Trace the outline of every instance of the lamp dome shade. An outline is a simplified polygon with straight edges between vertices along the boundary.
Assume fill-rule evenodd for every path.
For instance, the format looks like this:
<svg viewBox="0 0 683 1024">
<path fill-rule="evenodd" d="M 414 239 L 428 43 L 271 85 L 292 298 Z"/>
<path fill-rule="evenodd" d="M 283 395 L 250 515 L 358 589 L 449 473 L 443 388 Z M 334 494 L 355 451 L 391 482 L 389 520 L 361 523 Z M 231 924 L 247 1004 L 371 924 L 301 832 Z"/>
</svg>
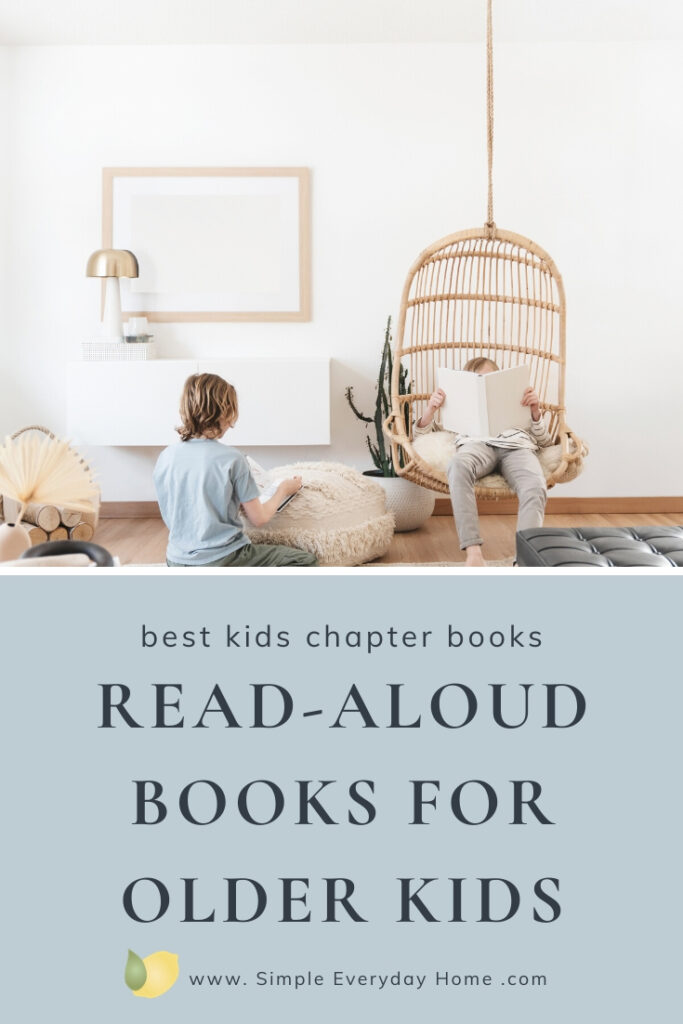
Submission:
<svg viewBox="0 0 683 1024">
<path fill-rule="evenodd" d="M 108 278 L 115 277 L 137 278 L 139 274 L 138 260 L 130 250 L 103 249 L 95 252 L 89 257 L 86 269 L 86 277 Z"/>
</svg>

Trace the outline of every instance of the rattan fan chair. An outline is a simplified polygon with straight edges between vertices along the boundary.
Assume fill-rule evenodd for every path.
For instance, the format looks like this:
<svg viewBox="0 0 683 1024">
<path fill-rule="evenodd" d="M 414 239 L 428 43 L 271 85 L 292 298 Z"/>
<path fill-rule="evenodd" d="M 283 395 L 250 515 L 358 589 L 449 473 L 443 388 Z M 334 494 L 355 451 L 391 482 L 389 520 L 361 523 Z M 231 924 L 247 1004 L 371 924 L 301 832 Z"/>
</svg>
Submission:
<svg viewBox="0 0 683 1024">
<path fill-rule="evenodd" d="M 491 4 L 487 4 L 488 221 L 482 228 L 459 231 L 436 242 L 423 251 L 410 269 L 403 291 L 397 330 L 392 386 L 392 411 L 384 426 L 391 441 L 393 463 L 398 474 L 431 489 L 448 493 L 447 475 L 421 458 L 413 445 L 412 425 L 419 419 L 436 384 L 436 368 L 442 366 L 460 370 L 469 359 L 480 355 L 491 359 L 502 369 L 524 362 L 531 366 L 531 384 L 537 392 L 552 438 L 559 447 L 559 463 L 547 476 L 548 487 L 576 478 L 588 448 L 567 426 L 565 404 L 565 298 L 562 279 L 550 255 L 535 243 L 515 233 L 498 229 L 493 220 L 492 176 L 493 114 Z M 481 478 L 476 489 L 479 497 L 500 498 L 513 495 L 501 476 Z M 399 394 L 399 371 L 402 364 L 408 368 L 411 394 Z"/>
</svg>

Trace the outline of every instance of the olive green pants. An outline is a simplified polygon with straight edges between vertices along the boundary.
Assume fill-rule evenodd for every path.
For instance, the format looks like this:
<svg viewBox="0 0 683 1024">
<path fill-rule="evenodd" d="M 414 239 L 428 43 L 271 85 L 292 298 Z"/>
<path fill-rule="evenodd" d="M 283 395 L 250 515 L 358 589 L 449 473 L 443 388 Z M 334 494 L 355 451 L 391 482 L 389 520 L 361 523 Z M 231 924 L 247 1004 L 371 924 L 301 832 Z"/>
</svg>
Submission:
<svg viewBox="0 0 683 1024">
<path fill-rule="evenodd" d="M 316 557 L 308 552 L 295 548 L 279 545 L 254 544 L 250 543 L 220 559 L 195 567 L 199 568 L 214 567 L 233 567 L 237 568 L 248 567 L 291 566 L 295 567 L 314 566 L 318 564 Z M 167 560 L 167 565 L 174 567 L 194 567 L 171 562 Z"/>
</svg>

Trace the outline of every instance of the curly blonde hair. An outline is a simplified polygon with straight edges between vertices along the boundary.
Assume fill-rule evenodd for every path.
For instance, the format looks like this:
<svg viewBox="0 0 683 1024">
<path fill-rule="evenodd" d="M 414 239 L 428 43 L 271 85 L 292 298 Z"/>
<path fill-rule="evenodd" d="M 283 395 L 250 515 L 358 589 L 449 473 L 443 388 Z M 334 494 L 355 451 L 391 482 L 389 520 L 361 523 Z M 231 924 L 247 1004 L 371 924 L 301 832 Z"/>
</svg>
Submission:
<svg viewBox="0 0 683 1024">
<path fill-rule="evenodd" d="M 238 417 L 238 400 L 235 388 L 220 376 L 208 373 L 191 375 L 185 382 L 180 403 L 180 413 L 182 424 L 177 430 L 182 441 L 200 437 L 221 437 L 227 427 L 234 425 Z"/>
</svg>

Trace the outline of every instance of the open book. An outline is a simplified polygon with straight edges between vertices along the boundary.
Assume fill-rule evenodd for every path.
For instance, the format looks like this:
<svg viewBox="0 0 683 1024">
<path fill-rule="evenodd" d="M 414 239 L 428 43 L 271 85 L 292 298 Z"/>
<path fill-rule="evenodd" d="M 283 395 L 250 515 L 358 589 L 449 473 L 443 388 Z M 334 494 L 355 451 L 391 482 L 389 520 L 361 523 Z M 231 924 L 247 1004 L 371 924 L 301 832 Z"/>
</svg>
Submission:
<svg viewBox="0 0 683 1024">
<path fill-rule="evenodd" d="M 251 474 L 260 491 L 259 500 L 262 504 L 269 500 L 275 493 L 280 484 L 284 478 L 279 478 L 272 481 L 268 471 L 261 466 L 252 459 L 247 456 L 247 460 Z M 277 508 L 277 512 L 281 511 L 291 501 L 296 497 L 299 492 L 287 496 Z"/>
<path fill-rule="evenodd" d="M 259 496 L 259 500 L 262 504 L 269 500 L 275 493 L 282 480 L 278 479 L 267 485 L 261 492 Z M 299 492 L 298 491 L 287 496 L 277 507 L 277 512 L 281 511 L 284 507 L 296 497 Z"/>
<path fill-rule="evenodd" d="M 523 364 L 508 369 L 482 374 L 439 367 L 437 371 L 437 385 L 446 393 L 446 399 L 442 407 L 442 424 L 445 429 L 474 438 L 495 438 L 504 431 L 513 428 L 528 429 L 530 414 L 529 408 L 521 405 L 523 394 L 530 382 L 530 367 Z"/>
</svg>

